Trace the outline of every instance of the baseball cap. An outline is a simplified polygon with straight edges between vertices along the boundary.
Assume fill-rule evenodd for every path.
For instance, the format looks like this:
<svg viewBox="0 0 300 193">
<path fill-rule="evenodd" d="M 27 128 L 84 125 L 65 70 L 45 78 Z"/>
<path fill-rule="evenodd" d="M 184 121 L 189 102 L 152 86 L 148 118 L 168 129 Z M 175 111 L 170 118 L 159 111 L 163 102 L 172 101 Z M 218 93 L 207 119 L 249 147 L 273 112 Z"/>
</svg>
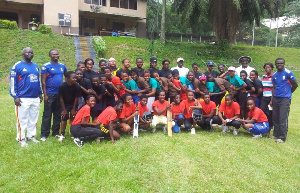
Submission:
<svg viewBox="0 0 300 193">
<path fill-rule="evenodd" d="M 228 71 L 235 71 L 235 67 L 231 66 L 228 68 Z"/>
<path fill-rule="evenodd" d="M 184 59 L 180 57 L 180 58 L 177 59 L 177 62 L 182 61 L 184 61 Z"/>
<path fill-rule="evenodd" d="M 150 63 L 155 62 L 157 62 L 157 58 L 155 57 L 151 57 L 150 59 Z"/>
<path fill-rule="evenodd" d="M 209 61 L 207 64 L 207 66 L 214 66 L 214 62 L 213 61 Z"/>
</svg>

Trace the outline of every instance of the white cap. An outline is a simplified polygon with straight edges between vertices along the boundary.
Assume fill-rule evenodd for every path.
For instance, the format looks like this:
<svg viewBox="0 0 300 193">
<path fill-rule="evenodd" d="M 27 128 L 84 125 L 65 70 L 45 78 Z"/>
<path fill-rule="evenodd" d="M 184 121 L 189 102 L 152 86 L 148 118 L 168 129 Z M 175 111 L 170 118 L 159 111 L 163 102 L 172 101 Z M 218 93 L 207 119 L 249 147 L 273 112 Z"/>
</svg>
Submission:
<svg viewBox="0 0 300 193">
<path fill-rule="evenodd" d="M 235 71 L 235 67 L 231 66 L 228 68 L 228 71 Z"/>
<path fill-rule="evenodd" d="M 180 58 L 177 59 L 177 62 L 182 61 L 184 61 L 184 59 L 180 57 Z"/>
<path fill-rule="evenodd" d="M 109 61 L 116 61 L 115 58 L 111 58 L 113 57 L 109 58 L 108 62 Z"/>
</svg>

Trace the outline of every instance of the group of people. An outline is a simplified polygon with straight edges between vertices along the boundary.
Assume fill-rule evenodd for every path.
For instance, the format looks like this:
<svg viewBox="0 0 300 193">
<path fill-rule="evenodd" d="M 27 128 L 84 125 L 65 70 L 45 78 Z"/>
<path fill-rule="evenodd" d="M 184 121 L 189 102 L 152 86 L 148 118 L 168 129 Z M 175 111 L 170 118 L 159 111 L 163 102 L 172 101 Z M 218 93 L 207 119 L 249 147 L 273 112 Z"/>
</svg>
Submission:
<svg viewBox="0 0 300 193">
<path fill-rule="evenodd" d="M 120 133 L 131 133 L 134 123 L 134 117 L 139 114 L 139 126 L 140 130 L 151 128 L 154 133 L 160 124 L 164 130 L 167 123 L 167 111 L 171 111 L 173 120 L 173 132 L 178 132 L 182 129 L 190 130 L 193 135 L 197 125 L 212 132 L 214 124 L 221 125 L 223 133 L 230 132 L 229 126 L 234 127 L 233 134 L 237 136 L 240 127 L 252 132 L 255 138 L 259 138 L 266 132 L 268 136 L 274 124 L 273 136 L 278 143 L 285 142 L 288 128 L 288 117 L 292 94 L 298 86 L 294 73 L 284 67 L 286 61 L 282 58 L 277 58 L 275 62 L 277 71 L 273 74 L 273 64 L 269 62 L 263 66 L 266 72 L 262 77 L 258 77 L 258 72 L 248 65 L 251 61 L 251 56 L 242 56 L 239 60 L 241 66 L 237 68 L 230 66 L 227 71 L 224 64 L 218 64 L 218 72 L 214 70 L 214 61 L 207 62 L 207 71 L 203 73 L 199 72 L 198 63 L 193 63 L 190 70 L 184 66 L 184 58 L 177 58 L 177 67 L 169 68 L 170 61 L 166 59 L 162 61 L 162 69 L 157 69 L 157 57 L 150 57 L 150 69 L 143 69 L 144 62 L 142 58 L 136 58 L 136 67 L 130 69 L 130 59 L 123 59 L 121 68 L 118 67 L 114 58 L 99 61 L 99 71 L 94 71 L 94 61 L 90 58 L 78 63 L 75 71 L 68 71 L 64 64 L 59 63 L 59 53 L 55 48 L 49 51 L 50 62 L 43 65 L 40 74 L 38 65 L 32 62 L 33 50 L 28 47 L 23 49 L 23 60 L 16 63 L 10 71 L 10 93 L 14 100 L 17 118 L 17 140 L 22 147 L 27 146 L 27 141 L 40 142 L 36 138 L 36 124 L 38 119 L 40 102 L 44 101 L 44 109 L 41 127 L 41 141 L 46 141 L 52 129 L 52 136 L 57 137 L 60 142 L 64 141 L 68 119 L 70 124 L 70 133 L 75 144 L 81 147 L 84 141 L 93 140 L 100 141 L 100 138 L 109 138 L 113 143 L 120 138 Z"/>
</svg>

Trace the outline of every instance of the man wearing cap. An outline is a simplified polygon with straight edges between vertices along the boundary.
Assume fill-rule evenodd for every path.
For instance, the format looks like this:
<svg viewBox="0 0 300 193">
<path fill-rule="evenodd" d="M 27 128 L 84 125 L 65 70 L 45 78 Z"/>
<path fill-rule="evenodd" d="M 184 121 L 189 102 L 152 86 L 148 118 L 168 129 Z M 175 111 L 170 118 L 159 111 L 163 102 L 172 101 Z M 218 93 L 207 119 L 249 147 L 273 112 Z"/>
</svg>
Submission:
<svg viewBox="0 0 300 193">
<path fill-rule="evenodd" d="M 189 69 L 185 67 L 183 67 L 183 65 L 184 59 L 180 57 L 180 58 L 177 59 L 177 62 L 178 66 L 176 67 L 171 68 L 172 71 L 176 69 L 179 71 L 179 76 L 182 77 L 187 77 L 187 75 L 189 71 Z"/>
<path fill-rule="evenodd" d="M 241 71 L 244 70 L 247 72 L 247 78 L 249 78 L 250 73 L 252 70 L 256 70 L 248 65 L 252 60 L 251 57 L 247 56 L 243 56 L 239 58 L 238 61 L 241 65 L 241 66 L 235 69 L 235 73 L 238 77 L 239 76 Z"/>
<path fill-rule="evenodd" d="M 206 75 L 204 76 L 208 76 L 209 74 L 213 76 L 215 78 L 219 76 L 219 73 L 218 72 L 213 70 L 214 64 L 214 62 L 213 61 L 209 61 L 207 64 L 208 72 L 207 70 L 204 74 Z"/>
<path fill-rule="evenodd" d="M 273 87 L 271 103 L 273 107 L 273 119 L 274 129 L 273 136 L 277 138 L 276 143 L 282 143 L 286 141 L 287 134 L 288 130 L 288 119 L 290 108 L 292 93 L 297 89 L 298 85 L 297 81 L 293 72 L 289 70 L 284 67 L 286 61 L 282 58 L 277 58 L 275 63 L 277 70 L 272 77 Z"/>
<path fill-rule="evenodd" d="M 160 70 L 156 68 L 157 64 L 157 58 L 155 57 L 151 57 L 150 60 L 150 68 L 148 69 L 150 72 L 150 77 L 153 78 L 153 73 L 156 72 L 159 74 L 160 72 Z"/>
</svg>

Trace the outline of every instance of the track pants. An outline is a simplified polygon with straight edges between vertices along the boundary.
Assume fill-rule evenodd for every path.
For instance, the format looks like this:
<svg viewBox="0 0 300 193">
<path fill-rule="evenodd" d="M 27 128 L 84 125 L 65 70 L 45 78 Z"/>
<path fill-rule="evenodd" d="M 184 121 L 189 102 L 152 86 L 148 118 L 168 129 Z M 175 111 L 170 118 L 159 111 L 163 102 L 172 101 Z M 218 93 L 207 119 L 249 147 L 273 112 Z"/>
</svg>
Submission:
<svg viewBox="0 0 300 193">
<path fill-rule="evenodd" d="M 40 101 L 39 97 L 35 98 L 20 98 L 22 102 L 20 106 L 15 106 L 15 110 L 17 118 L 17 138 L 15 138 L 19 141 L 25 139 L 25 133 L 27 129 L 27 137 L 30 138 L 36 135 L 36 124 L 38 120 L 39 114 L 40 105 Z"/>
</svg>

